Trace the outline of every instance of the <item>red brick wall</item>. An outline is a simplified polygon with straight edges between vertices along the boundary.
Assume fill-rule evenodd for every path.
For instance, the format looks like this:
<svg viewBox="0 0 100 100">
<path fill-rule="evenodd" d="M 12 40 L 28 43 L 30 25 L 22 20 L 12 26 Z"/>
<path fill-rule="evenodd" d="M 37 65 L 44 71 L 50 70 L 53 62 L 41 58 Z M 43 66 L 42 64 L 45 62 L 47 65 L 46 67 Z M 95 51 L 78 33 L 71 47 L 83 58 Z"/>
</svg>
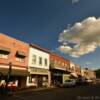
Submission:
<svg viewBox="0 0 100 100">
<path fill-rule="evenodd" d="M 60 60 L 61 62 L 68 65 L 69 67 L 70 65 L 70 61 L 60 56 L 53 53 L 50 53 L 50 61 L 55 61 L 56 59 L 59 63 Z M 61 67 L 62 67 L 62 66 L 61 65 Z"/>
<path fill-rule="evenodd" d="M 1 59 L 0 57 L 0 64 L 4 63 L 2 64 L 9 64 L 7 63 L 12 62 L 12 64 L 17 66 L 20 67 L 27 67 L 28 65 L 28 57 L 29 45 L 23 42 L 18 40 L 5 35 L 0 33 L 0 46 L 1 46 L 5 47 L 10 48 L 10 51 L 8 59 Z M 25 62 L 20 62 L 16 61 L 15 57 L 16 53 L 18 50 L 24 52 L 26 56 L 25 58 Z"/>
</svg>

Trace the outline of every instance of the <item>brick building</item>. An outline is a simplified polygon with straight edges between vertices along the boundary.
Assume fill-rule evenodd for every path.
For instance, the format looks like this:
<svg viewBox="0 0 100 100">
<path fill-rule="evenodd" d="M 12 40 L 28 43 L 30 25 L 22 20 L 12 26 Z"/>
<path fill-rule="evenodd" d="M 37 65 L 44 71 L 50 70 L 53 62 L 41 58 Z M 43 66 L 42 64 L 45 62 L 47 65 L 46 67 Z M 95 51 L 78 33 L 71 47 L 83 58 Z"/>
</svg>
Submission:
<svg viewBox="0 0 100 100">
<path fill-rule="evenodd" d="M 28 58 L 29 46 L 28 44 L 13 38 L 8 36 L 1 33 L 0 34 L 0 71 L 3 75 L 2 79 L 4 80 L 6 79 L 9 72 L 9 70 L 11 70 L 11 74 L 10 81 L 17 82 L 17 84 L 20 88 L 24 88 L 26 85 L 26 77 L 28 74 Z"/>
<path fill-rule="evenodd" d="M 50 78 L 51 78 L 51 81 L 50 82 L 51 82 L 51 84 L 55 84 L 55 83 L 63 83 L 65 79 L 67 78 L 67 76 L 71 72 L 69 71 L 69 67 L 70 67 L 70 61 L 56 54 L 50 52 L 50 75 L 51 77 Z M 50 79 L 49 80 L 50 80 Z"/>
</svg>

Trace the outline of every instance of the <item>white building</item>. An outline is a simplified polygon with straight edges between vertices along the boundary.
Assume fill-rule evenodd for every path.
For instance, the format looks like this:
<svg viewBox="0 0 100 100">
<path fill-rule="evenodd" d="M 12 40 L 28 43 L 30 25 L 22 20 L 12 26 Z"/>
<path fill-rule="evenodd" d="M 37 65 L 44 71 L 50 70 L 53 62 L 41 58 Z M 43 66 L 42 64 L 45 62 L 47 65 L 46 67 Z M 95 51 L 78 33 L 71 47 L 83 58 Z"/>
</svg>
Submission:
<svg viewBox="0 0 100 100">
<path fill-rule="evenodd" d="M 32 44 L 30 45 L 29 54 L 29 59 L 28 64 L 29 68 L 28 68 L 30 75 L 27 79 L 27 86 L 46 86 L 48 83 L 48 77 L 49 63 L 49 55 L 48 51 L 36 45 Z"/>
</svg>

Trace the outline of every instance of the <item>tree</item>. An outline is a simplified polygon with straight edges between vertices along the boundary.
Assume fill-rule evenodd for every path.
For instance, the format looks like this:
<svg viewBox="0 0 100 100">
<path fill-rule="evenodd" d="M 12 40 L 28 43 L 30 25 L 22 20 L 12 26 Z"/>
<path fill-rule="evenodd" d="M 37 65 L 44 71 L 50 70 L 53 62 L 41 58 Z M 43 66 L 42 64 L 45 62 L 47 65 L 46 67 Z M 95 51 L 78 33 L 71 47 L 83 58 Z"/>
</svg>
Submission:
<svg viewBox="0 0 100 100">
<path fill-rule="evenodd" d="M 98 78 L 100 78 L 100 69 L 96 69 L 98 70 L 95 70 L 96 76 Z"/>
</svg>

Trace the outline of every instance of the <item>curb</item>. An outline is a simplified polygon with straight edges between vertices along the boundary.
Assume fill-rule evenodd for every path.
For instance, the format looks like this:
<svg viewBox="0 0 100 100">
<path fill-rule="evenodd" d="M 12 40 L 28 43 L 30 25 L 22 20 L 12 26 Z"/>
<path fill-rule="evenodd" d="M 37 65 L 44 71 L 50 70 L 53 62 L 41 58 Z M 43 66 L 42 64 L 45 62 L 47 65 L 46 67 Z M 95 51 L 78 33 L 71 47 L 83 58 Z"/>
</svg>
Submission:
<svg viewBox="0 0 100 100">
<path fill-rule="evenodd" d="M 51 89 L 55 89 L 57 87 L 46 87 L 44 88 L 36 88 L 28 89 L 17 91 L 13 93 L 14 95 L 17 94 L 30 92 L 35 91 L 47 90 Z"/>
</svg>

